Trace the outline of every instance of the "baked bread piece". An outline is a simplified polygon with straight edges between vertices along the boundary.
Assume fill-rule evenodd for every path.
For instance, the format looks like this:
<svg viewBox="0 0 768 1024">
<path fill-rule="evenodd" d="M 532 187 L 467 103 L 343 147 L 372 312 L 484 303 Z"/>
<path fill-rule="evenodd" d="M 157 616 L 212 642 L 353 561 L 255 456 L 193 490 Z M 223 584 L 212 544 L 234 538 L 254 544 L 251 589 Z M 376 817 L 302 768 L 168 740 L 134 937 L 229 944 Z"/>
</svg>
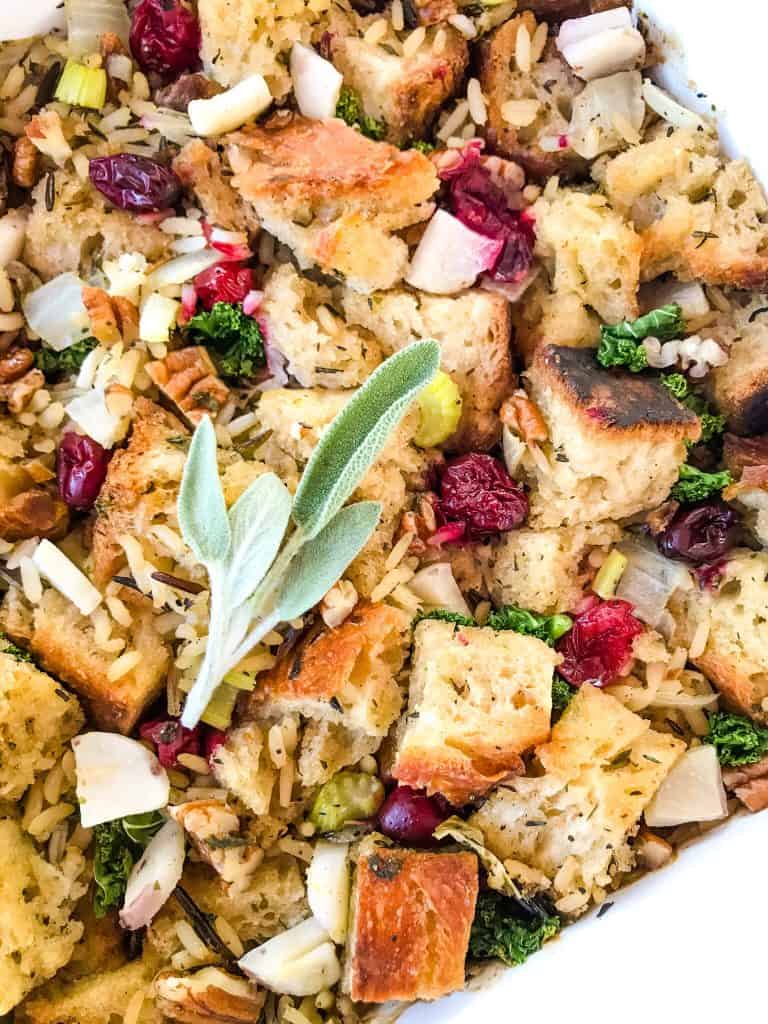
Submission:
<svg viewBox="0 0 768 1024">
<path fill-rule="evenodd" d="M 393 774 L 400 782 L 432 793 L 439 792 L 457 806 L 484 792 L 501 779 L 524 768 L 520 755 L 549 736 L 553 671 L 561 658 L 541 640 L 510 631 L 496 632 L 490 628 L 462 627 L 448 622 L 424 620 L 416 628 L 410 680 L 408 708 L 401 726 Z"/>
<path fill-rule="evenodd" d="M 710 399 L 726 417 L 729 429 L 739 434 L 756 434 L 768 430 L 768 298 L 764 293 L 748 297 L 746 292 L 731 295 L 731 310 L 706 330 L 708 334 L 727 348 L 730 358 L 723 366 L 713 367 L 704 382 Z"/>
<path fill-rule="evenodd" d="M 363 604 L 358 606 L 339 628 L 334 630 L 322 629 L 311 634 L 259 679 L 259 685 L 248 698 L 245 710 L 247 716 L 263 718 L 299 713 L 308 718 L 325 720 L 368 735 L 383 737 L 399 713 L 402 696 L 395 678 L 403 663 L 412 619 L 406 613 L 392 606 Z"/>
<path fill-rule="evenodd" d="M 529 71 L 522 71 L 516 62 L 517 33 L 523 28 L 532 40 L 537 28 L 536 16 L 529 10 L 505 22 L 481 43 L 479 51 L 481 85 L 488 102 L 487 140 L 491 149 L 522 164 L 531 177 L 545 179 L 553 174 L 574 175 L 585 171 L 588 164 L 569 147 L 542 149 L 541 142 L 550 143 L 567 133 L 571 115 L 571 103 L 585 85 L 573 73 L 557 49 L 553 39 L 546 44 L 541 59 L 532 65 Z M 504 105 L 511 100 L 534 100 L 540 105 L 532 122 L 524 127 L 514 127 L 503 116 Z"/>
<path fill-rule="evenodd" d="M 526 375 L 529 391 L 548 425 L 547 472 L 536 462 L 524 460 L 523 465 L 532 488 L 530 522 L 535 529 L 594 522 L 605 519 L 619 520 L 662 503 L 678 475 L 680 465 L 686 460 L 686 440 L 696 440 L 701 432 L 698 417 L 681 406 L 654 377 L 601 369 L 592 350 L 548 345 L 537 350 L 534 363 Z"/>
<path fill-rule="evenodd" d="M 344 985 L 354 1001 L 375 1003 L 422 999 L 435 999 L 464 987 L 465 960 L 478 889 L 478 868 L 475 856 L 469 853 L 432 853 L 391 848 L 375 840 L 366 842 L 358 857 L 351 908 L 351 923 Z"/>
<path fill-rule="evenodd" d="M 570 18 L 584 17 L 590 14 L 612 9 L 622 6 L 630 6 L 629 2 L 623 3 L 618 0 L 522 0 L 518 7 L 523 10 L 530 10 L 538 17 L 550 22 L 558 22 Z"/>
<path fill-rule="evenodd" d="M 573 609 L 584 595 L 584 589 L 594 572 L 587 563 L 587 556 L 596 548 L 605 548 L 619 541 L 623 532 L 616 523 L 602 522 L 594 524 L 543 530 L 523 529 L 506 532 L 491 547 L 488 570 L 491 595 L 496 605 L 516 605 L 543 614 Z"/>
<path fill-rule="evenodd" d="M 148 987 L 158 968 L 158 960 L 149 954 L 140 959 L 110 970 L 101 970 L 70 983 L 64 982 L 58 978 L 44 987 L 24 1004 L 25 1020 L 32 1024 L 102 1024 L 113 1016 L 122 1016 L 127 1006 L 139 991 Z"/>
<path fill-rule="evenodd" d="M 469 58 L 468 46 L 465 38 L 452 27 L 446 25 L 443 29 L 445 44 L 440 53 L 434 53 L 432 46 L 434 31 L 430 32 L 421 47 L 411 56 L 407 57 L 387 52 L 384 48 L 361 37 L 333 34 L 330 42 L 331 60 L 344 77 L 344 83 L 359 95 L 366 115 L 384 123 L 386 127 L 386 140 L 397 147 L 425 137 L 440 108 L 459 91 Z"/>
<path fill-rule="evenodd" d="M 415 340 L 433 338 L 441 345 L 441 368 L 452 377 L 462 395 L 462 415 L 457 430 L 442 446 L 449 450 L 466 451 L 488 450 L 499 440 L 501 427 L 497 410 L 512 389 L 514 380 L 510 344 L 510 306 L 504 296 L 476 288 L 450 297 L 400 290 L 377 293 L 372 300 L 346 288 L 342 298 L 344 314 L 348 322 L 364 326 L 376 339 L 386 357 Z"/>
<path fill-rule="evenodd" d="M 211 224 L 229 230 L 255 232 L 259 226 L 258 219 L 251 208 L 233 188 L 228 177 L 224 175 L 222 162 L 218 152 L 200 139 L 194 139 L 183 147 L 173 161 L 173 169 L 184 185 L 193 193 Z"/>
<path fill-rule="evenodd" d="M 365 293 L 394 286 L 406 273 L 409 249 L 394 233 L 428 218 L 432 211 L 430 199 L 439 184 L 433 163 L 416 150 L 400 151 L 387 143 L 371 141 L 339 119 L 309 120 L 293 114 L 274 115 L 264 126 L 248 128 L 229 137 L 229 158 L 235 174 L 233 184 L 252 205 L 266 230 L 292 249 L 302 270 L 316 265 L 322 272 L 344 279 L 349 286 Z"/>
<path fill-rule="evenodd" d="M 487 846 L 501 859 L 512 858 L 542 872 L 553 884 L 557 910 L 569 914 L 583 913 L 592 898 L 613 885 L 618 875 L 631 869 L 634 859 L 628 839 L 636 833 L 641 815 L 675 761 L 686 750 L 683 740 L 651 730 L 649 722 L 624 707 L 617 699 L 584 683 L 552 731 L 551 740 L 535 751 L 544 773 L 540 776 L 514 779 L 498 789 L 469 821 L 483 831 Z"/>
<path fill-rule="evenodd" d="M 0 792 L 0 800 L 18 800 L 38 775 L 52 768 L 65 751 L 66 744 L 82 727 L 84 718 L 77 700 L 57 681 L 38 669 L 31 662 L 23 659 L 23 652 L 17 652 L 7 641 L 0 639 Z"/>
</svg>

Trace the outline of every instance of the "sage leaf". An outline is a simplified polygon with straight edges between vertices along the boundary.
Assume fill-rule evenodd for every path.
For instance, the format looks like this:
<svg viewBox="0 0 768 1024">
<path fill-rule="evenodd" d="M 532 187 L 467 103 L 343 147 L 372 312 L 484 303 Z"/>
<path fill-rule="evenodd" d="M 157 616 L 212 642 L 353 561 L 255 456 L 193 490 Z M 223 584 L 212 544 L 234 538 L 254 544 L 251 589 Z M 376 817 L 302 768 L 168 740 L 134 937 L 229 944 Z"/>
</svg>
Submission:
<svg viewBox="0 0 768 1024">
<path fill-rule="evenodd" d="M 249 598 L 263 578 L 276 556 L 290 518 L 291 498 L 289 491 L 275 473 L 266 473 L 256 479 L 236 501 L 229 514 L 232 537 L 232 545 L 228 563 L 228 599 L 231 608 L 235 608 Z"/>
<path fill-rule="evenodd" d="M 182 534 L 198 561 L 208 566 L 226 558 L 231 542 L 231 534 L 224 496 L 219 477 L 216 453 L 216 436 L 211 420 L 206 416 L 201 421 L 194 433 L 184 468 L 177 505 L 178 516 Z"/>
<path fill-rule="evenodd" d="M 380 452 L 391 432 L 401 419 L 416 396 L 432 379 L 439 368 L 440 347 L 433 339 L 414 343 L 390 357 L 377 369 L 322 434 L 304 471 L 295 496 L 292 514 L 294 521 L 308 539 L 314 537 L 333 519 L 352 493 Z"/>
<path fill-rule="evenodd" d="M 275 606 L 275 613 L 281 621 L 288 621 L 299 617 L 316 604 L 337 581 L 371 536 L 377 525 L 381 510 L 379 502 L 360 502 L 341 509 L 327 525 L 311 540 L 304 545 L 291 563 L 286 579 L 279 592 Z"/>
</svg>

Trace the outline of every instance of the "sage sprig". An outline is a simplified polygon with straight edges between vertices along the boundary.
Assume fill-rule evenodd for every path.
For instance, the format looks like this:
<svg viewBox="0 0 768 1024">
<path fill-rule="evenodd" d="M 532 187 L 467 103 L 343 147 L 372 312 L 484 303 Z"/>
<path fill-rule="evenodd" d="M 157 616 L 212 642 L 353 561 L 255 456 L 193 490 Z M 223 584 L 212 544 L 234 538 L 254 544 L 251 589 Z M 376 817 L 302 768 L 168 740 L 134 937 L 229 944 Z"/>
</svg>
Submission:
<svg viewBox="0 0 768 1024">
<path fill-rule="evenodd" d="M 324 431 L 306 467 L 294 499 L 274 473 L 265 473 L 252 483 L 228 512 L 217 467 L 215 431 L 209 418 L 202 419 L 194 434 L 185 466 L 178 501 L 178 517 L 183 537 L 208 572 L 210 593 L 208 645 L 198 676 L 187 698 L 181 721 L 186 728 L 194 728 L 224 677 L 278 624 L 298 617 L 315 605 L 338 579 L 368 541 L 378 522 L 381 506 L 373 501 L 344 506 L 419 392 L 432 380 L 439 366 L 439 347 L 435 341 L 418 341 L 384 362 Z"/>
</svg>

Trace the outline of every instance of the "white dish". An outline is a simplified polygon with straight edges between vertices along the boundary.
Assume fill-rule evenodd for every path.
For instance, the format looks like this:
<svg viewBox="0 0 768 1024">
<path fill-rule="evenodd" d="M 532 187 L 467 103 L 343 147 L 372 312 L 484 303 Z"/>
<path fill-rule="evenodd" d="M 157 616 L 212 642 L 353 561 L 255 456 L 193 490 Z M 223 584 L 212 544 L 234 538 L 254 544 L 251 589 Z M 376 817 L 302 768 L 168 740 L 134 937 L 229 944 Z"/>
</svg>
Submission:
<svg viewBox="0 0 768 1024">
<path fill-rule="evenodd" d="M 756 1022 L 765 1019 L 764 913 L 768 902 L 765 859 L 768 846 L 768 812 L 737 817 L 682 851 L 674 863 L 611 897 L 614 906 L 600 918 L 593 911 L 520 967 L 502 971 L 480 991 L 460 993 L 433 1005 L 415 1005 L 403 1018 L 405 1024 L 642 1024 Z M 714 4 L 693 0 L 651 0 L 638 6 L 663 41 L 667 60 L 652 76 L 679 100 L 700 113 L 711 114 L 713 103 L 724 148 L 731 154 L 745 154 L 763 182 L 768 184 L 768 136 L 763 125 L 759 70 L 765 64 L 768 9 L 756 0 L 731 0 L 716 18 Z"/>
</svg>

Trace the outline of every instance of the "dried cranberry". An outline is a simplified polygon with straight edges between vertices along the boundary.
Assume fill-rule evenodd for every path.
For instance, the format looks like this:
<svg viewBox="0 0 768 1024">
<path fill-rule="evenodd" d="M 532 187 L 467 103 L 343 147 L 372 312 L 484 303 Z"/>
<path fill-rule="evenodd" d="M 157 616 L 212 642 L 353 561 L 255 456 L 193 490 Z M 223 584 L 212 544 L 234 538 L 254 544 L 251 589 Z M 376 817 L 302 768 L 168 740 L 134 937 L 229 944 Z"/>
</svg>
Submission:
<svg viewBox="0 0 768 1024">
<path fill-rule="evenodd" d="M 68 507 L 80 511 L 86 511 L 93 508 L 105 479 L 112 452 L 104 448 L 92 438 L 71 431 L 64 434 L 59 445 L 57 459 L 57 477 L 58 489 L 62 499 Z"/>
<path fill-rule="evenodd" d="M 181 182 L 172 170 L 151 159 L 133 154 L 122 153 L 91 159 L 89 166 L 90 180 L 94 187 L 116 206 L 121 209 L 141 213 L 165 210 L 175 205 L 181 194 Z"/>
<path fill-rule="evenodd" d="M 465 524 L 464 540 L 476 541 L 520 526 L 527 517 L 529 504 L 526 494 L 510 477 L 501 461 L 486 454 L 471 453 L 448 462 L 443 467 L 440 478 L 440 495 L 437 504 L 437 512 L 442 522 L 456 522 Z"/>
<path fill-rule="evenodd" d="M 194 280 L 197 297 L 204 309 L 211 310 L 217 302 L 236 304 L 242 302 L 254 286 L 253 270 L 240 263 L 227 262 L 217 264 L 197 275 Z"/>
<path fill-rule="evenodd" d="M 615 599 L 595 603 L 575 617 L 572 629 L 557 642 L 556 648 L 563 656 L 563 661 L 558 668 L 559 674 L 574 686 L 587 682 L 597 686 L 605 686 L 627 669 L 632 657 L 632 645 L 634 638 L 643 631 L 643 625 L 633 614 L 632 605 L 626 601 Z"/>
<path fill-rule="evenodd" d="M 164 767 L 171 768 L 176 766 L 179 755 L 185 753 L 199 755 L 201 744 L 201 730 L 199 726 L 191 730 L 183 727 L 179 721 L 174 719 L 161 719 L 145 723 L 141 726 L 139 731 L 141 738 L 149 740 L 155 745 L 159 761 Z"/>
<path fill-rule="evenodd" d="M 209 761 L 215 756 L 216 752 L 226 741 L 226 734 L 220 730 L 212 728 L 208 728 L 205 732 L 204 737 L 204 755 Z"/>
<path fill-rule="evenodd" d="M 451 813 L 450 805 L 439 795 L 429 797 L 424 793 L 407 786 L 397 786 L 387 797 L 379 810 L 377 818 L 378 828 L 383 834 L 396 841 L 405 845 L 420 847 L 436 845 L 437 841 L 433 837 L 433 832 Z"/>
<path fill-rule="evenodd" d="M 716 562 L 737 543 L 739 532 L 739 517 L 735 510 L 719 499 L 680 508 L 665 529 L 658 534 L 656 538 L 658 548 L 662 554 L 669 558 L 686 562 L 693 565 Z"/>
<path fill-rule="evenodd" d="M 141 0 L 133 13 L 130 34 L 130 47 L 134 57 L 143 71 L 156 73 L 166 81 L 186 71 L 196 70 L 200 65 L 199 53 L 201 44 L 201 34 L 199 22 L 194 13 L 178 0 Z"/>
</svg>

